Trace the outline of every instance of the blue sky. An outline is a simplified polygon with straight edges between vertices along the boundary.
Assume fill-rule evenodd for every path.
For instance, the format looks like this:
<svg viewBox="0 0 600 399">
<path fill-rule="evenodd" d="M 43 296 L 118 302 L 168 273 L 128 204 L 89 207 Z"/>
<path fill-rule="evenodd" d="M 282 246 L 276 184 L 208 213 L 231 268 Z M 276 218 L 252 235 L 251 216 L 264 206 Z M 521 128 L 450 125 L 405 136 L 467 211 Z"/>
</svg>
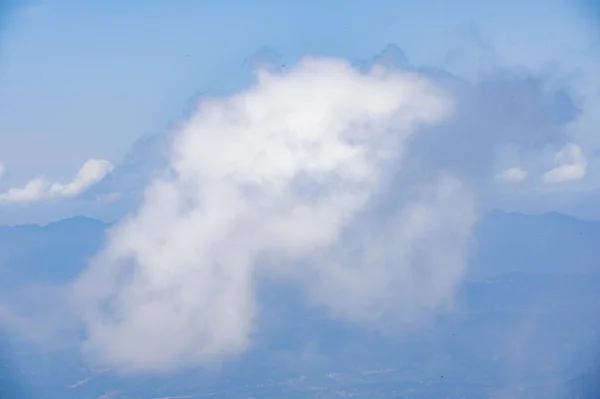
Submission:
<svg viewBox="0 0 600 399">
<path fill-rule="evenodd" d="M 598 36 L 588 12 L 594 5 L 558 0 L 486 2 L 472 0 L 448 1 L 310 1 L 291 3 L 262 0 L 253 2 L 139 1 L 90 1 L 41 0 L 16 3 L 8 14 L 4 11 L 0 69 L 0 158 L 7 170 L 3 188 L 21 185 L 41 174 L 52 180 L 67 181 L 90 158 L 105 159 L 118 166 L 141 136 L 163 132 L 171 122 L 180 120 L 188 109 L 190 99 L 200 93 L 219 93 L 236 91 L 251 82 L 251 71 L 245 60 L 264 46 L 278 50 L 283 63 L 292 63 L 304 54 L 321 54 L 353 59 L 372 57 L 390 43 L 399 45 L 414 64 L 440 67 L 466 78 L 473 78 L 485 68 L 502 66 L 543 72 L 560 70 L 564 75 L 587 73 L 585 81 L 577 83 L 586 90 L 591 86 L 590 75 L 598 81 Z M 586 140 L 596 142 L 587 132 Z"/>
<path fill-rule="evenodd" d="M 413 60 L 439 59 L 468 32 L 468 24 L 472 23 L 501 49 L 505 46 L 508 60 L 527 52 L 529 59 L 546 58 L 556 44 L 552 36 L 559 40 L 567 31 L 557 35 L 564 7 L 549 6 L 552 2 L 536 0 L 516 3 L 463 1 L 450 3 L 441 1 L 409 2 L 405 1 L 303 2 L 295 6 L 273 1 L 245 2 L 126 2 L 88 2 L 50 1 L 22 7 L 14 12 L 5 33 L 0 82 L 3 89 L 0 98 L 0 157 L 18 173 L 28 175 L 44 170 L 59 177 L 67 177 L 87 158 L 95 156 L 118 162 L 138 136 L 159 132 L 170 119 L 178 117 L 185 102 L 197 91 L 217 91 L 238 88 L 248 77 L 241 65 L 246 57 L 264 45 L 277 48 L 282 55 L 293 58 L 305 53 L 322 53 L 353 58 L 370 56 L 391 42 L 398 43 Z M 524 41 L 516 35 L 524 33 Z M 27 152 L 27 161 L 20 155 Z"/>
<path fill-rule="evenodd" d="M 596 26 L 600 25 L 600 5 L 597 1 L 593 0 L 583 0 L 581 3 L 581 12 L 589 17 L 590 21 L 596 25 Z"/>
</svg>

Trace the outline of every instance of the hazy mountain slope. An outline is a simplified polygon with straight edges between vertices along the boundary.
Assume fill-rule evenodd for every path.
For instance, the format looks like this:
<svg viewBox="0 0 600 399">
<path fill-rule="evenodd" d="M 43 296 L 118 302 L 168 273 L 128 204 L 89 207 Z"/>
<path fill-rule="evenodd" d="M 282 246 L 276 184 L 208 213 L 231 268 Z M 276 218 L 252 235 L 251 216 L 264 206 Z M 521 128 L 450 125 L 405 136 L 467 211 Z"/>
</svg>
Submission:
<svg viewBox="0 0 600 399">
<path fill-rule="evenodd" d="M 487 214 L 477 226 L 474 233 L 477 240 L 477 248 L 473 255 L 474 261 L 470 269 L 470 278 L 483 279 L 514 272 L 538 274 L 577 274 L 600 273 L 600 246 L 597 241 L 600 237 L 600 222 L 582 220 L 569 216 L 556 213 L 548 213 L 541 215 L 527 215 L 494 211 Z"/>
<path fill-rule="evenodd" d="M 236 362 L 224 366 L 220 373 L 194 370 L 167 378 L 146 378 L 123 379 L 108 373 L 93 373 L 70 354 L 44 353 L 14 343 L 9 349 L 11 379 L 47 398 L 96 398 L 112 392 L 115 399 L 128 397 L 151 398 L 215 393 L 214 397 L 336 397 L 352 395 L 358 397 L 463 397 L 562 398 L 576 393 L 581 398 L 598 398 L 597 383 L 600 313 L 600 222 L 584 221 L 558 214 L 528 215 L 493 212 L 481 220 L 474 233 L 478 246 L 472 257 L 467 279 L 458 292 L 454 309 L 416 330 L 382 335 L 375 331 L 334 320 L 322 311 L 306 306 L 301 294 L 288 287 L 274 287 L 267 284 L 261 292 L 262 307 L 261 322 L 250 351 Z M 84 218 L 75 218 L 43 226 L 0 227 L 0 289 L 33 281 L 66 282 L 85 266 L 87 258 L 100 246 L 108 224 Z"/>
<path fill-rule="evenodd" d="M 84 268 L 88 258 L 100 247 L 106 230 L 110 224 L 98 220 L 78 217 L 49 224 L 45 226 L 32 225 L 0 227 L 0 288 L 13 287 L 30 281 L 55 282 L 63 282 L 72 279 L 78 272 Z"/>
</svg>

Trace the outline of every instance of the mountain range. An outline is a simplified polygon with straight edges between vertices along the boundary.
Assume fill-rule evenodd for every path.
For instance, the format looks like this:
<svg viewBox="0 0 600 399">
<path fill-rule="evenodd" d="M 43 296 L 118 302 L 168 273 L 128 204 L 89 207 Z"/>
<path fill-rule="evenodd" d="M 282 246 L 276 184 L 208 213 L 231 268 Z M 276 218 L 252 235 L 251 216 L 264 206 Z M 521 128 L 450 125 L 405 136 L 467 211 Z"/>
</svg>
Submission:
<svg viewBox="0 0 600 399">
<path fill-rule="evenodd" d="M 475 242 L 464 281 L 458 290 L 454 307 L 418 329 L 385 334 L 329 318 L 323 311 L 309 307 L 292 287 L 266 286 L 261 295 L 264 316 L 251 349 L 241 358 L 216 370 L 194 369 L 163 377 L 123 377 L 106 370 L 92 370 L 74 349 L 48 350 L 11 337 L 7 329 L 0 337 L 0 398 L 192 398 L 210 395 L 216 397 L 354 397 L 467 398 L 598 398 L 600 375 L 600 263 L 600 222 L 584 220 L 557 213 L 534 215 L 493 211 L 484 216 L 474 230 Z M 87 261 L 102 245 L 104 235 L 112 223 L 77 216 L 43 226 L 29 225 L 0 227 L 0 294 L 5 295 L 34 283 L 64 284 L 72 280 L 85 266 Z"/>
</svg>

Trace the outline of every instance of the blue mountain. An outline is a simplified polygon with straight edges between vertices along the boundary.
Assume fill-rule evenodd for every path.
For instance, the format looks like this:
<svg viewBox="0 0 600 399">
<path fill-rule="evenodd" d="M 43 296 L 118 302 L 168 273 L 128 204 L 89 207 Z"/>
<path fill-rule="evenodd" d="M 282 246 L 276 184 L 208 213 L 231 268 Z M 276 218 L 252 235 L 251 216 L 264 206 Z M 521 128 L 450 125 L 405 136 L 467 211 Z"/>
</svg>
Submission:
<svg viewBox="0 0 600 399">
<path fill-rule="evenodd" d="M 36 282 L 58 283 L 71 280 L 85 267 L 87 259 L 97 251 L 102 244 L 105 231 L 111 224 L 102 221 L 81 217 L 75 217 L 48 224 L 44 226 L 35 225 L 5 226 L 0 227 L 0 289 L 6 289 L 27 283 Z"/>
<path fill-rule="evenodd" d="M 583 220 L 555 213 L 532 215 L 494 211 L 487 214 L 475 228 L 476 248 L 472 254 L 467 276 L 456 297 L 456 307 L 420 329 L 392 334 L 384 334 L 329 318 L 323 311 L 309 307 L 292 287 L 272 286 L 267 282 L 261 291 L 263 315 L 252 349 L 241 358 L 217 371 L 195 369 L 164 377 L 122 377 L 107 371 L 95 372 L 72 350 L 48 352 L 6 335 L 0 339 L 0 398 L 133 398 L 200 397 L 207 394 L 216 397 L 401 397 L 420 398 L 443 397 L 481 398 L 598 398 L 600 373 L 600 245 L 600 222 Z M 66 283 L 85 267 L 87 259 L 101 247 L 104 234 L 112 224 L 86 218 L 73 218 L 42 226 L 35 225 L 0 227 L 0 294 L 34 282 Z"/>
</svg>

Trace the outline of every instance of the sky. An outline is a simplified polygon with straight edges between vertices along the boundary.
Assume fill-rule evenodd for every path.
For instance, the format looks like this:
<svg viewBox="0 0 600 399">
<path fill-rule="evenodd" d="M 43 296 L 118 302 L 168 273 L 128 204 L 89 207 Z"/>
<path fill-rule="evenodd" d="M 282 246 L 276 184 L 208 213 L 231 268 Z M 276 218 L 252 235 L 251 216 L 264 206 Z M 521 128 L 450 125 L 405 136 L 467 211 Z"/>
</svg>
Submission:
<svg viewBox="0 0 600 399">
<path fill-rule="evenodd" d="M 0 69 L 0 158 L 19 183 L 41 173 L 58 180 L 71 178 L 80 165 L 90 158 L 103 158 L 116 165 L 124 158 L 134 141 L 142 136 L 162 132 L 169 123 L 182 117 L 187 101 L 199 92 L 219 93 L 239 89 L 252 80 L 249 68 L 244 68 L 244 61 L 262 47 L 275 48 L 289 63 L 306 53 L 335 55 L 353 59 L 368 57 L 380 51 L 389 43 L 397 43 L 416 64 L 432 64 L 464 70 L 468 75 L 480 62 L 482 57 L 498 58 L 508 64 L 547 68 L 570 51 L 576 59 L 592 51 L 586 29 L 580 20 L 575 6 L 559 0 L 518 2 L 430 1 L 416 2 L 402 1 L 306 2 L 293 6 L 273 1 L 200 3 L 191 1 L 163 2 L 104 2 L 97 4 L 68 1 L 42 1 L 14 7 L 3 33 L 3 45 Z M 586 62 L 581 58 L 573 64 Z"/>
<path fill-rule="evenodd" d="M 248 349 L 258 313 L 254 280 L 257 275 L 284 277 L 301 285 L 310 301 L 340 319 L 386 327 L 410 324 L 448 305 L 465 272 L 473 227 L 485 210 L 496 207 L 533 211 L 557 210 L 600 217 L 598 204 L 600 137 L 600 58 L 597 7 L 586 3 L 549 0 L 491 2 L 473 1 L 306 1 L 293 4 L 264 0 L 252 2 L 41 1 L 3 8 L 0 65 L 0 223 L 43 222 L 77 214 L 120 219 L 84 272 L 65 291 L 66 305 L 87 329 L 84 351 L 97 362 L 128 370 L 165 371 L 236 356 Z"/>
</svg>

